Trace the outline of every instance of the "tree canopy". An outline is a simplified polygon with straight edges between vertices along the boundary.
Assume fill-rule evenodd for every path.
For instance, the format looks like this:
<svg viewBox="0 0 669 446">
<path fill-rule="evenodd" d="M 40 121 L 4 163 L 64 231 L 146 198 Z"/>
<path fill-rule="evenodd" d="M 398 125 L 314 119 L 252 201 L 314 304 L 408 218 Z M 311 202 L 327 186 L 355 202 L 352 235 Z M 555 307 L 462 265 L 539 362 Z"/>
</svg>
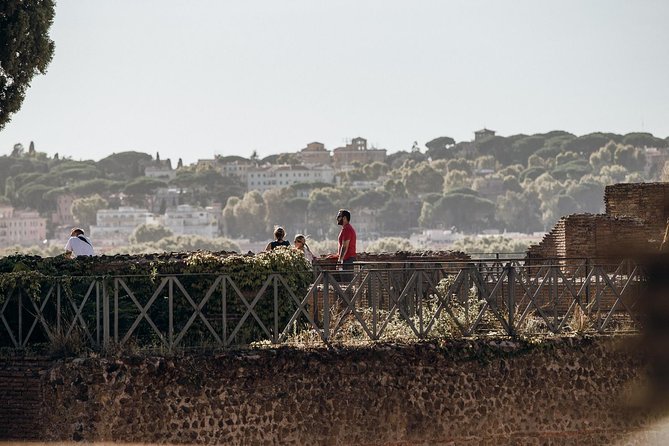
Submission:
<svg viewBox="0 0 669 446">
<path fill-rule="evenodd" d="M 34 76 L 38 74 L 45 74 L 54 54 L 55 45 L 49 36 L 49 30 L 53 22 L 54 12 L 54 0 L 3 0 L 0 4 L 0 131 L 10 120 L 12 115 L 19 110 L 23 102 L 27 90 Z"/>
</svg>

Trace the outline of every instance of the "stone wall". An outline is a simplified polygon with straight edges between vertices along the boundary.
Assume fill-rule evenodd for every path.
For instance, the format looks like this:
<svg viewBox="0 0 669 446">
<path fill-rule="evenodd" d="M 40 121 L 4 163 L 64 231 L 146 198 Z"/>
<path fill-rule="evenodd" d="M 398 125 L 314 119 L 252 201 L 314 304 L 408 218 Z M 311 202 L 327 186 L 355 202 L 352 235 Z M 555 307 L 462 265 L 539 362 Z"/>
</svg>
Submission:
<svg viewBox="0 0 669 446">
<path fill-rule="evenodd" d="M 47 370 L 53 363 L 46 358 L 29 358 L 10 356 L 8 357 L 0 358 L 0 439 L 35 439 L 40 437 L 42 423 L 40 417 L 42 399 L 41 394 L 41 382 Z"/>
<path fill-rule="evenodd" d="M 611 216 L 603 214 L 572 214 L 561 218 L 555 226 L 543 239 L 539 244 L 531 246 L 528 250 L 527 255 L 529 259 L 555 258 L 560 259 L 609 259 L 613 260 L 620 256 L 624 257 L 633 252 L 654 249 L 649 239 L 654 233 L 650 232 L 645 222 L 635 217 L 627 217 Z"/>
<path fill-rule="evenodd" d="M 639 218 L 645 222 L 653 238 L 661 242 L 669 215 L 669 183 L 623 183 L 606 186 L 604 199 L 605 203 L 606 214 L 613 216 L 631 216 Z"/>
<path fill-rule="evenodd" d="M 626 385 L 642 373 L 642 359 L 616 347 L 616 340 L 609 338 L 584 339 L 566 338 L 531 344 L 505 340 L 453 341 L 443 346 L 427 343 L 404 346 L 384 345 L 336 350 L 299 350 L 284 348 L 200 356 L 107 359 L 93 358 L 56 362 L 41 382 L 41 421 L 44 431 L 31 431 L 35 439 L 50 441 L 100 441 L 221 444 L 408 445 L 417 444 L 514 444 L 608 444 L 639 425 L 639 419 L 620 415 L 615 408 Z"/>
<path fill-rule="evenodd" d="M 529 259 L 584 257 L 593 258 L 598 257 L 615 259 L 621 255 L 628 257 L 632 254 L 643 254 L 657 251 L 663 238 L 667 219 L 669 215 L 669 183 L 623 183 L 606 186 L 604 199 L 606 210 L 606 214 L 574 214 L 562 217 L 551 231 L 543 239 L 539 244 L 531 246 L 526 253 Z"/>
</svg>

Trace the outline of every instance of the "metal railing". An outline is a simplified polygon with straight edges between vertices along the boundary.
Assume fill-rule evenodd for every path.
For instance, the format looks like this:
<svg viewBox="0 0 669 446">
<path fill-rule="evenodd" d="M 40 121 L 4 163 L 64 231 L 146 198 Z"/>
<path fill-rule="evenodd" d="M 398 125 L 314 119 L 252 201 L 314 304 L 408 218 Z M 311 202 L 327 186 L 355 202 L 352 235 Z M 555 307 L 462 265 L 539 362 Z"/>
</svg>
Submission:
<svg viewBox="0 0 669 446">
<path fill-rule="evenodd" d="M 270 273 L 256 286 L 242 285 L 231 274 L 95 277 L 50 277 L 38 283 L 20 285 L 5 291 L 0 308 L 0 346 L 23 348 L 36 344 L 78 342 L 94 348 L 129 345 L 170 350 L 187 347 L 230 347 L 262 341 L 276 344 L 307 339 L 327 343 L 345 339 L 376 340 L 407 338 L 423 339 L 436 337 L 492 334 L 512 336 L 577 332 L 637 331 L 640 327 L 638 305 L 644 286 L 639 267 L 627 261 L 614 265 L 584 259 L 549 261 L 528 265 L 522 260 L 489 259 L 463 262 L 388 262 L 356 264 L 354 271 L 344 272 L 320 268 L 305 273 L 313 276 L 313 283 L 306 289 L 294 289 L 286 273 Z"/>
</svg>

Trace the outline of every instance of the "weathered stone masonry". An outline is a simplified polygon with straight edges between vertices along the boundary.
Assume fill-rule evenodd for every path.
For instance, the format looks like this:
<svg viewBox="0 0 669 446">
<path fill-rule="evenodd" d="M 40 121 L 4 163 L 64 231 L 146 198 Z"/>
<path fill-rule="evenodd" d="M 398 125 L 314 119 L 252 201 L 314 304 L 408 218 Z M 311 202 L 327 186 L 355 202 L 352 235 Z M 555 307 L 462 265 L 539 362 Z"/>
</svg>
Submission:
<svg viewBox="0 0 669 446">
<path fill-rule="evenodd" d="M 669 183 L 623 183 L 606 186 L 604 199 L 605 207 L 605 214 L 572 214 L 561 218 L 555 226 L 543 239 L 539 244 L 531 246 L 527 252 L 528 259 L 557 258 L 615 258 L 636 253 L 657 252 L 663 237 L 669 212 Z"/>
<path fill-rule="evenodd" d="M 203 356 L 108 359 L 92 358 L 56 362 L 40 379 L 39 431 L 25 424 L 29 432 L 3 431 L 3 438 L 30 438 L 53 441 L 64 440 L 230 444 L 405 444 L 607 444 L 637 425 L 632 418 L 619 416 L 614 409 L 624 385 L 641 374 L 641 360 L 618 348 L 611 338 L 583 339 L 547 340 L 538 345 L 498 341 L 454 341 L 444 346 L 429 344 L 351 348 L 338 351 L 317 350 L 273 349 Z M 6 409 L 0 407 L 0 423 L 9 421 Z M 4 361 L 0 369 L 5 370 L 11 365 Z M 26 414 L 34 420 L 36 413 Z"/>
</svg>

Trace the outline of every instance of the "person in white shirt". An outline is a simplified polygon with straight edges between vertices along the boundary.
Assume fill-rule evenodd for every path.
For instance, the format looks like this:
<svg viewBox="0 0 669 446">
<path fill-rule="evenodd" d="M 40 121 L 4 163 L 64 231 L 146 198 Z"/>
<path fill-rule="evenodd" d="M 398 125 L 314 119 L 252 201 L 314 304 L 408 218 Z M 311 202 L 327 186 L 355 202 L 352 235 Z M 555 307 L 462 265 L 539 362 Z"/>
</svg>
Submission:
<svg viewBox="0 0 669 446">
<path fill-rule="evenodd" d="M 84 231 L 80 228 L 73 228 L 69 238 L 65 247 L 66 255 L 67 255 L 73 258 L 80 256 L 94 256 L 94 250 L 90 241 L 84 234 Z"/>
</svg>

